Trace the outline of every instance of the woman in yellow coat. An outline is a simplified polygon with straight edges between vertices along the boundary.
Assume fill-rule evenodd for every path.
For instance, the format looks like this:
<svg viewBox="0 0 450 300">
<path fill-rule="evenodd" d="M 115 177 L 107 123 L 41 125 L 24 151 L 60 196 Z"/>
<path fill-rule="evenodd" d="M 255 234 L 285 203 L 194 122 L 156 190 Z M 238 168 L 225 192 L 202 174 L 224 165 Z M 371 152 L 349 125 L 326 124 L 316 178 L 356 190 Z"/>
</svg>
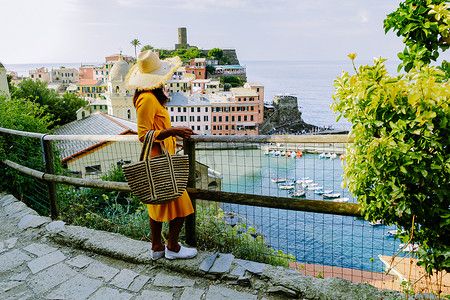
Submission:
<svg viewBox="0 0 450 300">
<path fill-rule="evenodd" d="M 194 132 L 188 127 L 172 127 L 169 115 L 165 105 L 169 99 L 163 89 L 164 84 L 171 76 L 176 69 L 181 66 L 181 59 L 177 57 L 161 61 L 155 53 L 150 50 L 139 53 L 137 62 L 127 75 L 126 84 L 129 90 L 135 90 L 133 101 L 137 114 L 138 135 L 142 143 L 148 130 L 155 130 L 155 138 L 150 157 L 161 155 L 160 145 L 162 141 L 171 155 L 175 153 L 176 141 L 175 137 L 189 138 Z M 154 261 L 164 256 L 169 259 L 192 258 L 197 254 L 197 249 L 184 247 L 177 241 L 186 217 L 195 211 L 186 190 L 181 197 L 174 201 L 167 204 L 155 205 L 146 205 L 150 218 L 150 224 L 152 239 L 151 257 Z M 162 222 L 169 221 L 169 235 L 166 247 L 161 240 Z"/>
</svg>

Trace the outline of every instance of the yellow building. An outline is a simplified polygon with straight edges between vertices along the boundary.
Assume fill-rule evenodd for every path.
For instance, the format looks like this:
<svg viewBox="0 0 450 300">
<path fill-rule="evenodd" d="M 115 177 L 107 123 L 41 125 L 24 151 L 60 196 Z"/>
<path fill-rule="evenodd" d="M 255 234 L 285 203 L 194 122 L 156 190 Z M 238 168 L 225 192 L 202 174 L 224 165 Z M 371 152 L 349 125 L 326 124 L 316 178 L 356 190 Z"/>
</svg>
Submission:
<svg viewBox="0 0 450 300">
<path fill-rule="evenodd" d="M 77 82 L 77 91 L 79 96 L 85 99 L 93 98 L 92 99 L 100 98 L 104 99 L 104 94 L 106 91 L 107 85 L 103 82 L 98 80 L 90 79 L 81 79 L 81 80 Z"/>
</svg>

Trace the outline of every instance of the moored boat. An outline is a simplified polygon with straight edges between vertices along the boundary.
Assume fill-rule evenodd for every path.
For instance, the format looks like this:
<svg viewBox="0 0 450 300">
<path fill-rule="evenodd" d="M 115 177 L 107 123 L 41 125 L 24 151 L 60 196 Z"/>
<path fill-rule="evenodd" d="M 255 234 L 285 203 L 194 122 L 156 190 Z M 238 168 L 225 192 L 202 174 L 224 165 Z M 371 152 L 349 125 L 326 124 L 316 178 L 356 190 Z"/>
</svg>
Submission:
<svg viewBox="0 0 450 300">
<path fill-rule="evenodd" d="M 339 198 L 341 194 L 339 193 L 328 193 L 321 195 L 325 198 Z"/>
<path fill-rule="evenodd" d="M 275 183 L 281 183 L 286 182 L 287 179 L 285 178 L 276 178 L 272 179 L 272 182 Z"/>
<path fill-rule="evenodd" d="M 349 201 L 349 198 L 348 197 L 345 197 L 341 198 L 336 198 L 332 200 L 334 202 L 345 203 Z"/>
</svg>

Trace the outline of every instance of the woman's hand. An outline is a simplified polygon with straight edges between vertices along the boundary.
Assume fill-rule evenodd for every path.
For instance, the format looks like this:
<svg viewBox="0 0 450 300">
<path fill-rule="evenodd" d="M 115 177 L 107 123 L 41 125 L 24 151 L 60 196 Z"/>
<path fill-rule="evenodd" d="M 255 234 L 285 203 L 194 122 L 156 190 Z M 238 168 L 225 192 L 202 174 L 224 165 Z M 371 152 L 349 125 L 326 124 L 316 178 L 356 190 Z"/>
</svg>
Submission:
<svg viewBox="0 0 450 300">
<path fill-rule="evenodd" d="M 198 135 L 193 130 L 187 127 L 183 127 L 179 126 L 181 127 L 174 127 L 166 129 L 161 130 L 161 131 L 157 138 L 159 140 L 163 140 L 170 136 L 178 136 L 184 139 L 184 138 L 188 138 L 192 135 Z"/>
</svg>

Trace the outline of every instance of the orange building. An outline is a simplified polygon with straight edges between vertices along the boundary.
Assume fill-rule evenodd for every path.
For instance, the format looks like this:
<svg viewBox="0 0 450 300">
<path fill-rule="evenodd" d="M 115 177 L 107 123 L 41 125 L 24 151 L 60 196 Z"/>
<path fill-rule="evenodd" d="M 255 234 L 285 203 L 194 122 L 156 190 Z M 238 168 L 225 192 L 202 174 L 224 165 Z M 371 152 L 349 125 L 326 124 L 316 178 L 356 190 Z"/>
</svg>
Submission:
<svg viewBox="0 0 450 300">
<path fill-rule="evenodd" d="M 206 79 L 206 58 L 196 58 L 191 60 L 190 65 L 186 66 L 185 67 L 186 73 L 193 74 L 195 75 L 196 79 Z"/>
<path fill-rule="evenodd" d="M 94 68 L 96 68 L 95 66 L 91 65 L 83 65 L 83 66 L 79 68 L 79 76 L 80 80 L 86 79 L 93 80 L 94 78 Z"/>
<path fill-rule="evenodd" d="M 260 116 L 263 112 L 259 109 L 260 103 L 258 94 L 252 88 L 234 88 L 229 92 L 219 93 L 210 95 L 212 111 L 211 116 L 211 135 L 258 135 L 259 120 L 263 118 Z"/>
</svg>

